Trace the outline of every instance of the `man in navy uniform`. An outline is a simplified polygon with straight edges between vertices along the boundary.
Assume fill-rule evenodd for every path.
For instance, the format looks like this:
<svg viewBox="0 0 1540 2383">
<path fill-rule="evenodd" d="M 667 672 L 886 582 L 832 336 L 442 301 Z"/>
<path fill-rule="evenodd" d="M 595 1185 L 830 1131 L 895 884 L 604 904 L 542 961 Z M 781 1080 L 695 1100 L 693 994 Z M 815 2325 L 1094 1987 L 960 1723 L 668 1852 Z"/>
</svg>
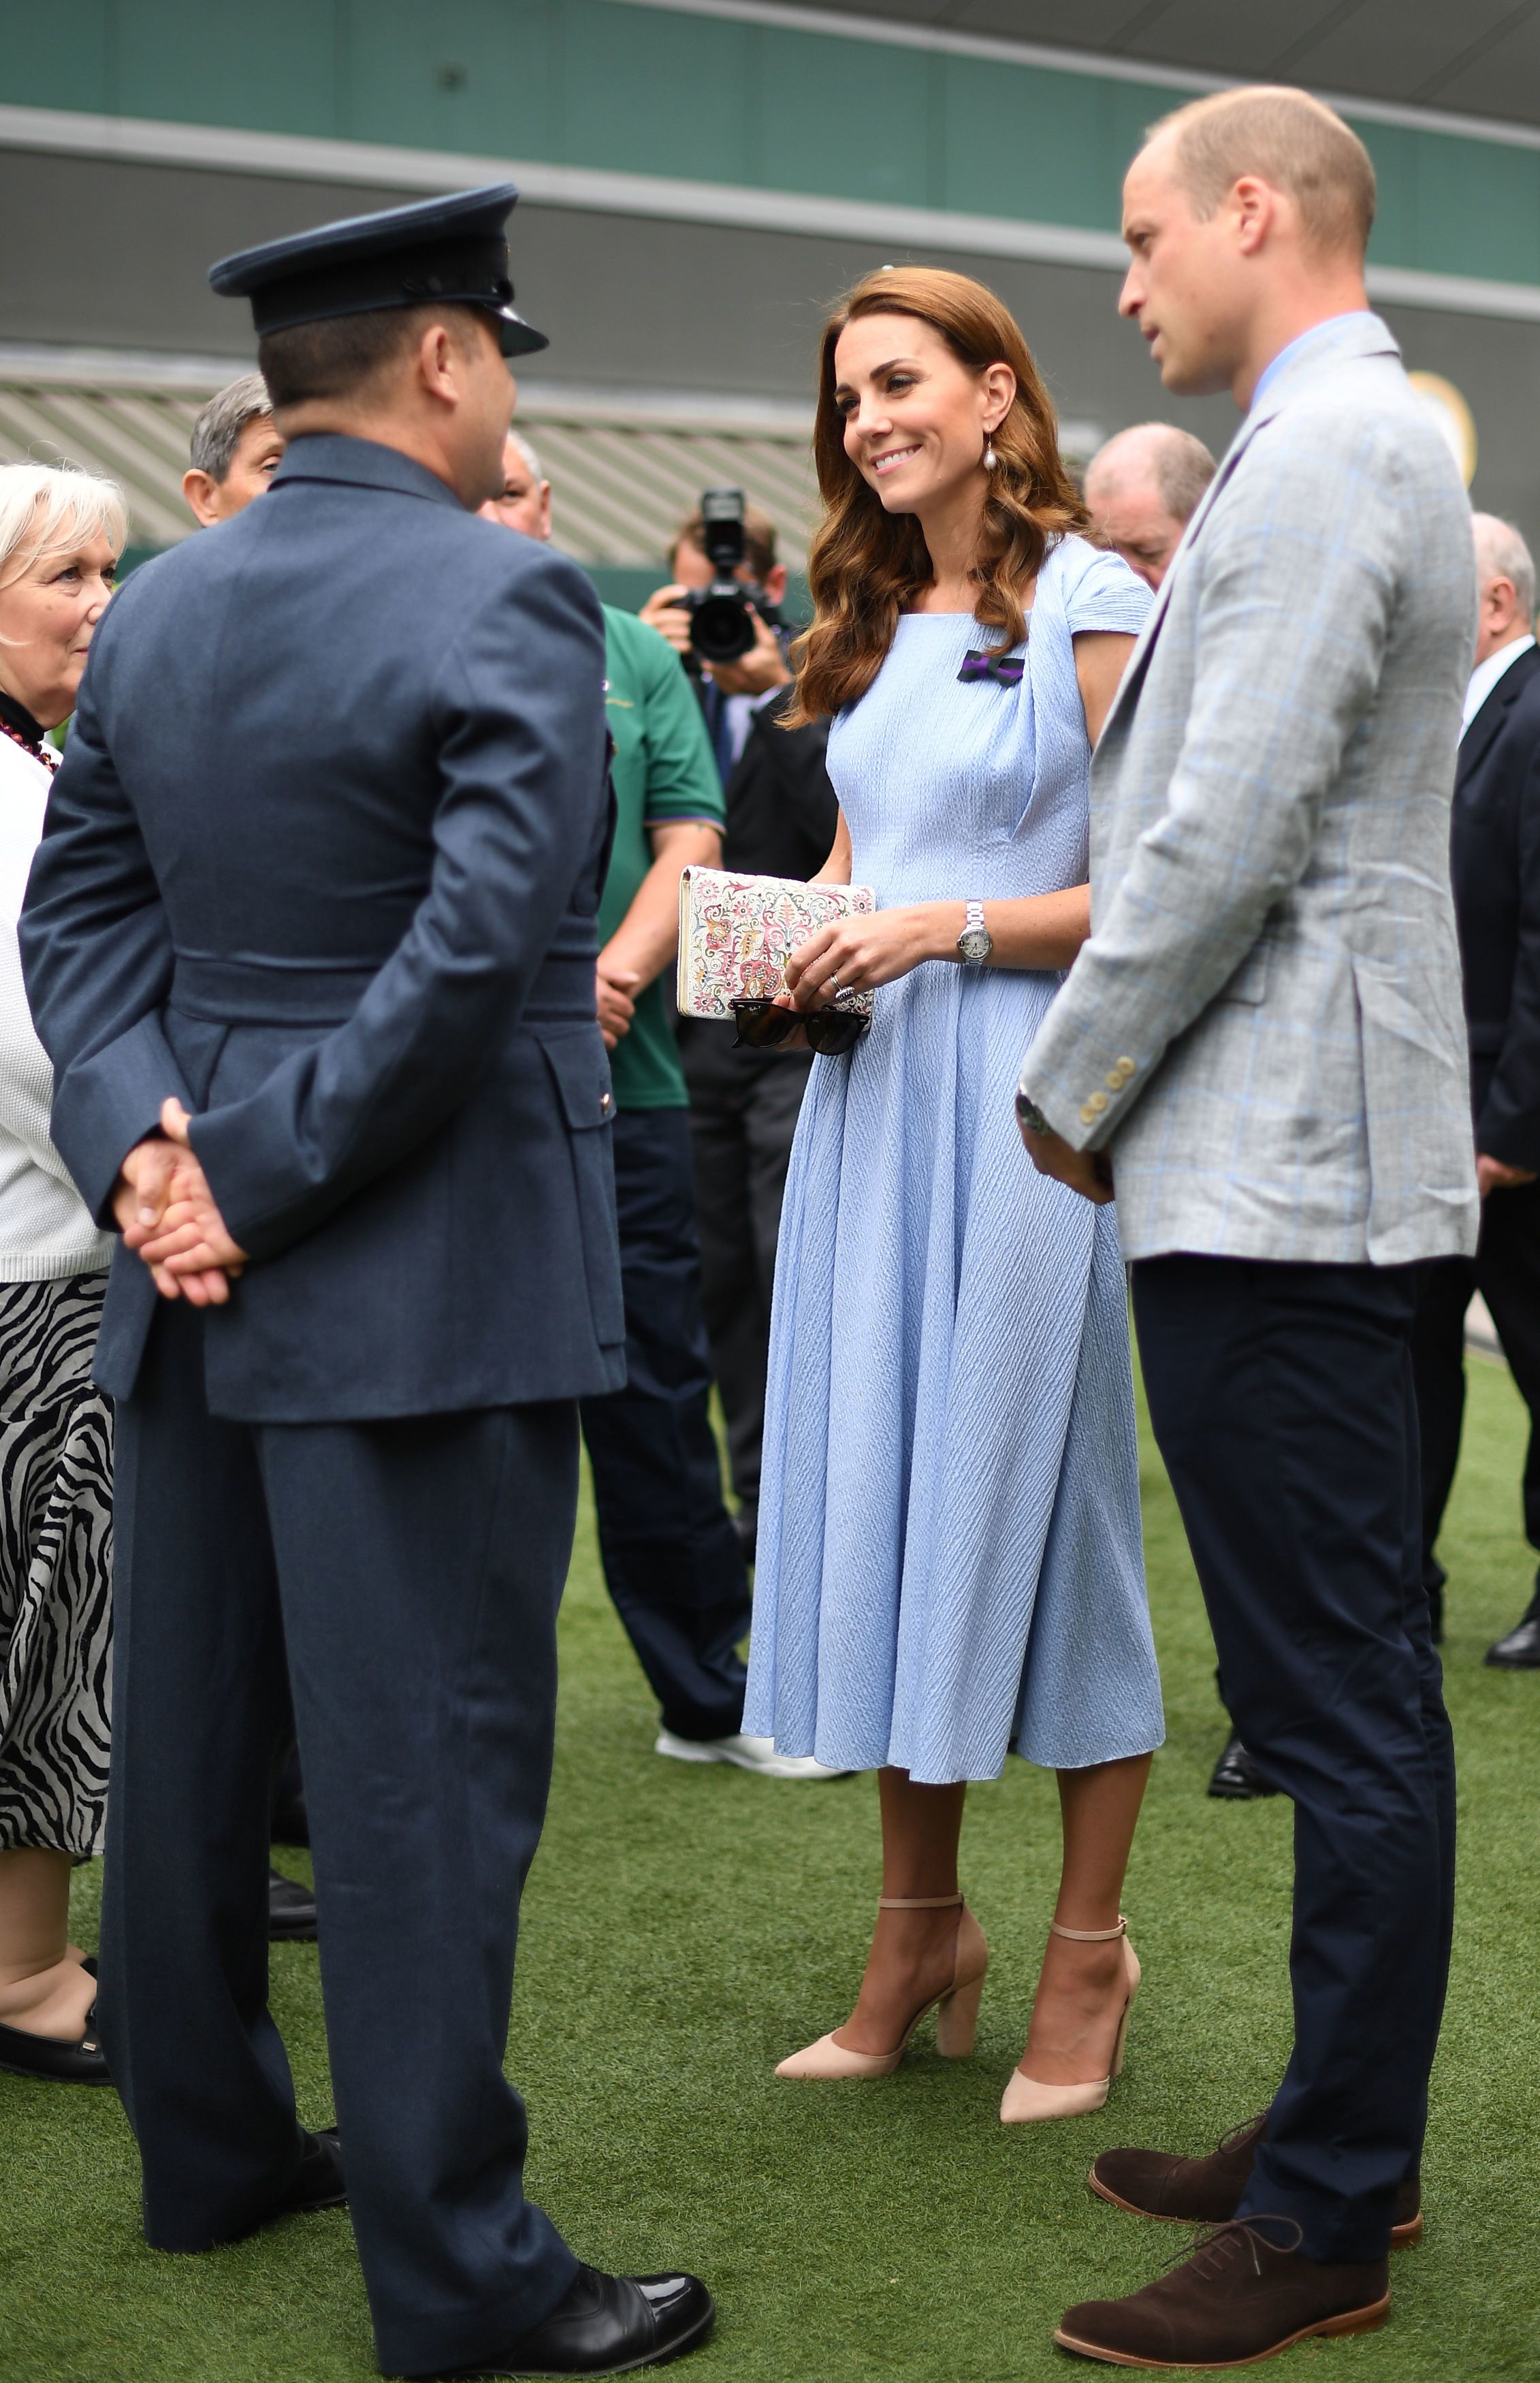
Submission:
<svg viewBox="0 0 1540 2383">
<path fill-rule="evenodd" d="M 511 309 L 504 186 L 326 228 L 216 265 L 215 289 L 251 299 L 285 457 L 265 500 L 144 567 L 113 610 L 72 729 L 22 927 L 31 997 L 56 1072 L 55 1132 L 95 1214 L 122 1227 L 97 1361 L 117 1407 L 116 1722 L 103 1948 L 103 2038 L 141 2149 L 147 2239 L 192 2252 L 343 2196 L 338 2138 L 300 2130 L 284 2048 L 266 2008 L 266 1806 L 287 1657 L 310 1808 L 330 2055 L 351 2216 L 385 2371 L 582 2374 L 656 2363 L 705 2335 L 712 2303 L 694 2278 L 612 2278 L 583 2266 L 522 2191 L 525 2112 L 502 2073 L 519 1896 L 544 1819 L 555 1703 L 554 1623 L 574 1527 L 578 1400 L 622 1379 L 606 1055 L 594 1010 L 595 916 L 608 839 L 599 606 L 575 567 L 473 516 L 497 486 L 513 391 L 504 357 L 546 344 Z"/>
</svg>

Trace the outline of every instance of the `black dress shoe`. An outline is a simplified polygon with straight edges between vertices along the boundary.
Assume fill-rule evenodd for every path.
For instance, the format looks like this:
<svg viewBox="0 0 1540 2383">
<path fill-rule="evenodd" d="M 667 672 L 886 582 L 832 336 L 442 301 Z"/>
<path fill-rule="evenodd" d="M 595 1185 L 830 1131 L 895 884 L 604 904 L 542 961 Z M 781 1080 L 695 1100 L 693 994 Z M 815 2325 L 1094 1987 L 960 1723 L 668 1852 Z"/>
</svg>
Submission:
<svg viewBox="0 0 1540 2383">
<path fill-rule="evenodd" d="M 335 2126 L 310 2131 L 302 2130 L 302 2148 L 299 2165 L 284 2194 L 266 2210 L 234 2233 L 217 2233 L 196 2244 L 181 2241 L 173 2245 L 157 2246 L 194 2254 L 249 2239 L 264 2228 L 291 2215 L 304 2215 L 346 2206 L 347 2195 L 339 2131 Z"/>
<path fill-rule="evenodd" d="M 94 2002 L 88 2013 L 82 2036 L 74 2042 L 50 2038 L 0 2024 L 0 2070 L 29 2079 L 92 2084 L 111 2084 L 111 2075 L 95 2030 L 96 2007 Z"/>
<path fill-rule="evenodd" d="M 716 2312 L 711 2297 L 701 2280 L 684 2273 L 634 2278 L 612 2275 L 580 2265 L 571 2287 L 548 2317 L 510 2348 L 483 2363 L 451 2371 L 458 2377 L 599 2377 L 622 2374 L 667 2362 L 699 2345 L 710 2331 Z"/>
<path fill-rule="evenodd" d="M 1263 1774 L 1239 1736 L 1231 1738 L 1219 1758 L 1207 1787 L 1208 1796 L 1227 1800 L 1248 1800 L 1273 1796 L 1280 1792 Z"/>
<path fill-rule="evenodd" d="M 300 2167 L 286 2194 L 271 2213 L 273 2219 L 291 2214 L 305 2214 L 346 2206 L 347 2195 L 339 2130 L 332 2127 L 307 2132 Z"/>
<path fill-rule="evenodd" d="M 1484 1660 L 1489 1667 L 1521 1669 L 1540 1668 L 1540 1591 L 1536 1591 L 1529 1607 L 1512 1630 L 1489 1648 Z"/>
<path fill-rule="evenodd" d="M 317 1911 L 314 1890 L 270 1869 L 268 1885 L 268 1935 L 270 1941 L 314 1941 L 317 1933 Z"/>
</svg>

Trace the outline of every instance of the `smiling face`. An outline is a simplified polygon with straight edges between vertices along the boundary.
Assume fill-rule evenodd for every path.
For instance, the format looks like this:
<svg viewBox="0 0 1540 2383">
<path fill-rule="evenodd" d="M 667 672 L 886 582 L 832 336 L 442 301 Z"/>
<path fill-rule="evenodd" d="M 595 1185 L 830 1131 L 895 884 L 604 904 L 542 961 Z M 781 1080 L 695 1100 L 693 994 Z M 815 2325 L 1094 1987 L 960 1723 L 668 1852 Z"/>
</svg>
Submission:
<svg viewBox="0 0 1540 2383">
<path fill-rule="evenodd" d="M 117 556 L 106 537 L 97 534 L 37 559 L 20 575 L 0 588 L 0 685 L 46 729 L 57 725 L 72 712 L 92 636 L 111 595 Z"/>
<path fill-rule="evenodd" d="M 1167 389 L 1185 394 L 1209 393 L 1230 387 L 1243 346 L 1251 292 L 1245 261 L 1252 247 L 1259 184 L 1243 179 L 1206 220 L 1195 214 L 1190 195 L 1177 170 L 1177 137 L 1158 135 L 1130 165 L 1124 185 L 1123 234 L 1131 260 L 1119 300 L 1119 312 L 1139 325 Z"/>
<path fill-rule="evenodd" d="M 889 512 L 921 515 L 946 508 L 973 488 L 980 498 L 987 477 L 981 459 L 989 434 L 1005 414 L 1016 393 L 1016 375 L 1002 362 L 978 373 L 964 364 L 932 326 L 911 315 L 869 314 L 850 321 L 840 335 L 834 352 L 835 406 L 844 422 L 844 451 Z"/>
</svg>

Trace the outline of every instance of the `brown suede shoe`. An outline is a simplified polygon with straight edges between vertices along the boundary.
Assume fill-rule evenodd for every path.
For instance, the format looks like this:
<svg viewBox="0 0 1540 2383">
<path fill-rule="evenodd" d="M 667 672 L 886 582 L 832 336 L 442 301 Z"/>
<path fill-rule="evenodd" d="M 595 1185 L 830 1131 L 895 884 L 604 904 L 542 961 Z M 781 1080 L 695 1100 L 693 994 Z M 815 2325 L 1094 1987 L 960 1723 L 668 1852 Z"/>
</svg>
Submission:
<svg viewBox="0 0 1540 2383">
<path fill-rule="evenodd" d="M 1135 2214 L 1171 2222 L 1217 2226 L 1234 2217 L 1250 2178 L 1255 2148 L 1263 2130 L 1266 2112 L 1226 2134 L 1214 2153 L 1201 2158 L 1186 2158 L 1152 2151 L 1121 2148 L 1100 2155 L 1087 2178 L 1092 2191 L 1114 2205 Z M 1423 2231 L 1419 2172 L 1415 2171 L 1399 2187 L 1393 2211 L 1390 2248 L 1398 2249 L 1421 2241 Z"/>
<path fill-rule="evenodd" d="M 1372 2329 L 1382 2323 L 1389 2308 L 1388 2260 L 1349 2265 L 1315 2262 L 1276 2245 L 1255 2225 L 1235 2220 L 1214 2229 L 1178 2266 L 1122 2300 L 1082 2303 L 1068 2310 L 1053 2339 L 1061 2348 L 1104 2363 L 1147 2368 L 1221 2369 L 1259 2363 L 1310 2337 L 1344 2335 Z M 1290 2221 L 1263 2218 L 1262 2225 L 1281 2228 Z"/>
</svg>

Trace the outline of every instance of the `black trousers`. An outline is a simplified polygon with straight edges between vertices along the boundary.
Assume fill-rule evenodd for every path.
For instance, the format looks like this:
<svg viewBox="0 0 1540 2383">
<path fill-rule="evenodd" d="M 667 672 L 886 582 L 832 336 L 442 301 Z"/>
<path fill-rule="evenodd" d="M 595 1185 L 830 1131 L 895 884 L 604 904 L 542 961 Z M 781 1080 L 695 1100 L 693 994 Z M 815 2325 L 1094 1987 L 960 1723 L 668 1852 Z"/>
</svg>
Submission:
<svg viewBox="0 0 1540 2383">
<path fill-rule="evenodd" d="M 623 1111 L 613 1121 L 614 1154 L 628 1376 L 625 1389 L 582 1401 L 582 1424 L 592 1467 L 600 1550 L 607 1585 L 670 1730 L 698 1740 L 733 1734 L 741 1729 L 746 1672 L 736 1649 L 749 1627 L 750 1592 L 741 1545 L 723 1499 L 719 1451 L 709 1414 L 711 1365 L 700 1309 L 699 1265 L 686 1110 Z"/>
<path fill-rule="evenodd" d="M 1424 1578 L 1433 1589 L 1442 1589 L 1444 1575 L 1435 1558 L 1435 1547 L 1458 1462 L 1465 1400 L 1464 1323 L 1472 1294 L 1479 1290 L 1489 1309 L 1532 1423 L 1522 1481 L 1523 1525 L 1530 1545 L 1540 1551 L 1540 1187 L 1539 1183 L 1495 1192 L 1484 1201 L 1479 1245 L 1474 1260 L 1455 1257 L 1428 1261 L 1419 1271 L 1419 1296 L 1413 1344 L 1422 1460 L 1422 1555 Z"/>
<path fill-rule="evenodd" d="M 686 1020 L 679 1035 L 691 1094 L 691 1128 L 701 1251 L 701 1277 L 705 1321 L 723 1408 L 733 1487 L 743 1507 L 754 1515 L 758 1502 L 771 1302 L 781 1210 L 792 1143 L 811 1066 L 810 1055 L 770 1056 L 733 1050 L 730 1028 Z"/>
<path fill-rule="evenodd" d="M 354 2228 L 384 2371 L 422 2374 L 489 2357 L 542 2317 L 568 2288 L 575 2262 L 548 2220 L 523 2196 L 525 2108 L 503 2074 L 520 1895 L 540 1835 L 549 1779 L 555 1701 L 555 1624 L 575 1514 L 577 1436 L 573 1404 L 542 1404 L 376 1424 L 247 1426 L 211 1418 L 204 1401 L 202 1317 L 179 1303 L 157 1314 L 139 1387 L 117 1416 L 115 1706 L 102 1953 L 102 2021 L 106 2051 L 142 2154 L 145 2235 L 159 2249 L 196 2251 L 251 2229 L 285 2192 L 302 2151 L 286 2050 L 266 2007 L 268 1797 L 288 1662 L 311 1822 L 328 2048 Z"/>
<path fill-rule="evenodd" d="M 1411 1352 L 1416 1268 L 1275 1264 L 1179 1254 L 1135 1263 L 1132 1292 L 1152 1421 L 1182 1513 L 1219 1651 L 1226 1696 L 1242 1737 L 1295 1805 L 1292 2056 L 1272 2106 L 1241 2215 L 1282 2214 L 1300 2225 L 1307 2256 L 1364 2262 L 1386 2253 L 1395 2191 L 1421 2155 L 1430 2073 L 1445 1997 L 1453 1915 L 1454 1754 L 1422 1582 L 1416 1417 Z"/>
</svg>

